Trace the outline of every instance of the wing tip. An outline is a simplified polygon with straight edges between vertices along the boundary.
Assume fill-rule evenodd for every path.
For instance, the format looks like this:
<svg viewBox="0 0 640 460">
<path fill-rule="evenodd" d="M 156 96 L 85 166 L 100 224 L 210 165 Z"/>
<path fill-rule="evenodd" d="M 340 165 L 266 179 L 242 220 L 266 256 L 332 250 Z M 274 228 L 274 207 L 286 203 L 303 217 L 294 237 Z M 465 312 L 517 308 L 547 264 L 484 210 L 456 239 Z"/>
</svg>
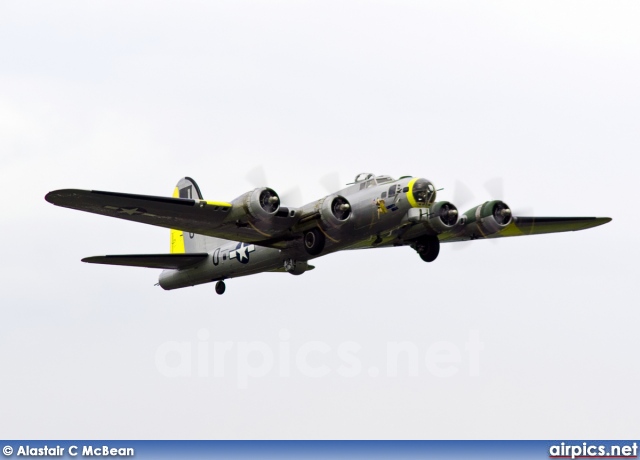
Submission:
<svg viewBox="0 0 640 460">
<path fill-rule="evenodd" d="M 55 201 L 55 197 L 57 197 L 59 192 L 57 189 L 56 191 L 52 191 L 46 194 L 44 198 L 47 202 L 54 204 L 56 204 Z"/>
<path fill-rule="evenodd" d="M 593 227 L 603 225 L 608 223 L 612 221 L 612 218 L 608 217 L 599 217 L 595 218 L 596 223 L 593 226 Z"/>
<path fill-rule="evenodd" d="M 52 204 L 60 206 L 62 201 L 72 195 L 83 192 L 91 192 L 90 190 L 68 189 L 60 189 L 58 190 L 51 191 L 45 195 L 44 199 L 48 202 Z"/>
<path fill-rule="evenodd" d="M 104 256 L 94 256 L 86 257 L 81 259 L 81 262 L 88 263 L 97 263 L 98 260 L 101 259 L 108 257 L 106 256 L 102 255 Z"/>
</svg>

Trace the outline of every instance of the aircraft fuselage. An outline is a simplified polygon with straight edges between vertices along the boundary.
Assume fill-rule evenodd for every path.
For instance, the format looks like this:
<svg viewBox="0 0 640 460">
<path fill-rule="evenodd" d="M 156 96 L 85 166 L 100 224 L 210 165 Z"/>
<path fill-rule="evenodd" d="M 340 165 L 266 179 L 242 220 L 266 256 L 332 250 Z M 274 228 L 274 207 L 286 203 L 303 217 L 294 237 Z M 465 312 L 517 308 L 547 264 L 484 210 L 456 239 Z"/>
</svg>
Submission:
<svg viewBox="0 0 640 460">
<path fill-rule="evenodd" d="M 407 226 L 407 211 L 412 208 L 426 208 L 434 202 L 436 194 L 432 184 L 424 179 L 409 177 L 385 182 L 373 177 L 340 190 L 337 194 L 346 198 L 349 202 L 351 210 L 350 218 L 343 224 L 332 225 L 321 221 L 317 218 L 311 220 L 305 225 L 310 229 L 318 228 L 325 243 L 320 254 L 310 254 L 306 248 L 304 239 L 292 240 L 286 247 L 281 249 L 231 241 L 217 240 L 222 243 L 209 251 L 209 257 L 196 265 L 182 270 L 163 270 L 158 281 L 161 287 L 168 290 L 269 271 L 287 271 L 293 274 L 302 274 L 307 268 L 307 262 L 317 257 L 341 250 L 383 246 L 391 244 L 402 245 L 402 241 L 397 239 L 402 228 Z M 430 196 L 421 202 L 416 200 L 414 189 L 419 180 L 430 188 Z M 318 216 L 318 211 L 322 203 L 322 199 L 304 206 L 297 211 L 302 215 Z M 286 262 L 295 266 L 289 265 L 289 270 L 283 269 Z"/>
</svg>

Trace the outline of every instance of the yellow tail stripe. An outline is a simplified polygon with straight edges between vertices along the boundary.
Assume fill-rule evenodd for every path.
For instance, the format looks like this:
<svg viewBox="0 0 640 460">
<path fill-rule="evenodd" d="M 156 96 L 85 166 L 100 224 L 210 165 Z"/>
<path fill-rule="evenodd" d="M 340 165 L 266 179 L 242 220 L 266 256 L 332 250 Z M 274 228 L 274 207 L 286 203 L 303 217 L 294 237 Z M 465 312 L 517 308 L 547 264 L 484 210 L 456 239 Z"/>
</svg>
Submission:
<svg viewBox="0 0 640 460">
<path fill-rule="evenodd" d="M 183 233 L 181 230 L 171 229 L 170 232 L 170 253 L 182 254 L 185 253 L 185 247 Z M 173 197 L 175 198 L 179 198 L 179 189 L 176 187 L 174 190 Z"/>
</svg>

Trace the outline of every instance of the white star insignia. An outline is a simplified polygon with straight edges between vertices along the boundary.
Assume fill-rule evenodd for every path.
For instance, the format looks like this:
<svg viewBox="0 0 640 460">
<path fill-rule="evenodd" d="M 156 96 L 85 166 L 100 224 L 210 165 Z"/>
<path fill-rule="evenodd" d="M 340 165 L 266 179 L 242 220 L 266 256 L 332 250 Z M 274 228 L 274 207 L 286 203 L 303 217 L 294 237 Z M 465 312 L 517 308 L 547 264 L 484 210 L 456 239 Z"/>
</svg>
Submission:
<svg viewBox="0 0 640 460">
<path fill-rule="evenodd" d="M 131 208 L 126 208 L 111 206 L 103 206 L 107 209 L 113 210 L 120 214 L 126 214 L 130 216 L 137 215 L 143 215 L 151 217 L 157 217 L 157 216 L 146 212 L 146 210 L 137 207 Z"/>
<path fill-rule="evenodd" d="M 243 243 L 239 247 L 232 251 L 230 251 L 230 258 L 235 258 L 241 262 L 245 260 L 249 260 L 249 253 L 254 252 L 256 247 L 253 244 L 249 245 Z"/>
<path fill-rule="evenodd" d="M 126 214 L 130 216 L 138 214 L 143 214 L 143 212 L 139 211 L 139 208 L 135 207 L 137 208 L 122 208 L 117 211 L 118 213 L 122 213 Z"/>
<path fill-rule="evenodd" d="M 242 245 L 241 247 L 236 250 L 236 251 L 238 255 L 238 259 L 241 261 L 248 259 L 248 253 L 247 255 L 248 246 L 246 246 Z"/>
</svg>

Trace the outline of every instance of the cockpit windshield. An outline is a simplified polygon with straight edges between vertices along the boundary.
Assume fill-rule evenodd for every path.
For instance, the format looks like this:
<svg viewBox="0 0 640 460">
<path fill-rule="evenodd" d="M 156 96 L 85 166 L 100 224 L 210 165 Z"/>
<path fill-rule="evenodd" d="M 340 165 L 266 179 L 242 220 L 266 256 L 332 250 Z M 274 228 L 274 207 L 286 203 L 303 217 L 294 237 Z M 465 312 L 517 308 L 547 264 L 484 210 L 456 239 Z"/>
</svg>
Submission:
<svg viewBox="0 0 640 460">
<path fill-rule="evenodd" d="M 366 181 L 371 179 L 375 177 L 374 174 L 370 173 L 361 173 L 357 175 L 354 181 L 354 183 L 358 183 Z"/>
<path fill-rule="evenodd" d="M 362 173 L 357 175 L 353 184 L 360 184 L 360 190 L 367 188 L 374 187 L 381 184 L 392 182 L 395 180 L 392 177 L 384 175 L 382 176 L 376 176 L 371 173 Z"/>
<path fill-rule="evenodd" d="M 353 183 L 357 183 L 364 182 L 370 180 L 374 180 L 374 184 L 380 184 L 395 181 L 391 176 L 385 175 L 376 176 L 371 173 L 359 173 L 356 177 Z"/>
</svg>

